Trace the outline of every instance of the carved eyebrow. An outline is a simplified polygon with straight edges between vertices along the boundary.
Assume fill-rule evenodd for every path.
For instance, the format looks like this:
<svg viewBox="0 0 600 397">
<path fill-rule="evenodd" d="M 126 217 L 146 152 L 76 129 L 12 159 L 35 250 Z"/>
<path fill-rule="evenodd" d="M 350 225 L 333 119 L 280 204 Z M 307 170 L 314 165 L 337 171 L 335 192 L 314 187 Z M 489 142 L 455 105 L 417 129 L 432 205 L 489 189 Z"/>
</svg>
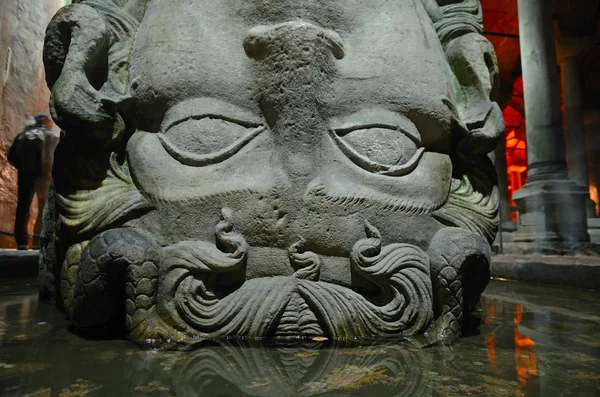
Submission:
<svg viewBox="0 0 600 397">
<path fill-rule="evenodd" d="M 201 97 L 185 100 L 180 102 L 171 107 L 166 113 L 161 123 L 161 131 L 166 131 L 180 124 L 191 120 L 212 119 L 221 120 L 239 125 L 246 128 L 257 128 L 265 125 L 264 119 L 250 109 L 243 107 L 229 101 L 212 97 Z"/>
<path fill-rule="evenodd" d="M 399 126 L 399 125 L 383 123 L 355 123 L 348 126 L 337 128 L 332 128 L 338 136 L 343 137 L 348 134 L 352 132 L 360 130 L 375 129 L 387 129 L 395 131 L 399 131 L 408 137 L 417 145 L 421 145 L 422 143 L 420 137 L 405 129 Z"/>
<path fill-rule="evenodd" d="M 172 128 L 187 121 L 193 120 L 212 119 L 216 119 L 223 120 L 229 122 L 234 123 L 246 128 L 258 128 L 264 126 L 264 124 L 241 119 L 219 114 L 211 113 L 201 113 L 199 114 L 185 117 L 174 121 L 167 125 L 164 130 L 167 131 Z"/>
<path fill-rule="evenodd" d="M 266 129 L 264 126 L 259 126 L 248 135 L 234 142 L 227 147 L 215 152 L 207 154 L 200 154 L 179 148 L 170 140 L 168 136 L 162 133 L 157 134 L 160 143 L 170 156 L 182 164 L 195 167 L 211 165 L 224 161 L 238 152 L 246 145 Z"/>
</svg>

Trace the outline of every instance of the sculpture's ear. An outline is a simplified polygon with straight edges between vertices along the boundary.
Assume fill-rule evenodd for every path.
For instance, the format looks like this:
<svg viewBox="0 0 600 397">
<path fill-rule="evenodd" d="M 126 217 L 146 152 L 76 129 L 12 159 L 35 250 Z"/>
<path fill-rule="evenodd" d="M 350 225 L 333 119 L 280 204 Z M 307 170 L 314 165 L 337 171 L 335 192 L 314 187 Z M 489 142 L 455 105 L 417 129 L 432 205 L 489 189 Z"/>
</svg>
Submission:
<svg viewBox="0 0 600 397">
<path fill-rule="evenodd" d="M 50 107 L 54 120 L 65 131 L 83 131 L 87 134 L 104 142 L 111 137 L 116 117 L 116 102 L 99 91 L 108 79 L 108 53 L 110 45 L 110 32 L 104 19 L 94 8 L 81 4 L 74 4 L 60 9 L 47 28 L 44 49 L 44 62 L 48 85 L 52 91 Z"/>
<path fill-rule="evenodd" d="M 453 39 L 445 46 L 447 58 L 452 72 L 454 101 L 461 123 L 465 126 L 468 133 L 461 138 L 460 147 L 474 155 L 485 154 L 494 150 L 498 140 L 504 131 L 504 124 L 502 112 L 495 100 L 497 95 L 499 82 L 499 71 L 493 46 L 486 38 L 477 33 L 470 33 Z"/>
</svg>

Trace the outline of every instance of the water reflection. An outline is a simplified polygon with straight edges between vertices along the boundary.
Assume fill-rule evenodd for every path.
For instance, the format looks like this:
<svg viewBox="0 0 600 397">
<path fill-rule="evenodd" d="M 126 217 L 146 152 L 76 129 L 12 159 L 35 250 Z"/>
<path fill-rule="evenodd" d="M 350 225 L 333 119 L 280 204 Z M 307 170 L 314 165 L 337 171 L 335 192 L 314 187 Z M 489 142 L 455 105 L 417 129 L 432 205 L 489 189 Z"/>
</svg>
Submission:
<svg viewBox="0 0 600 397">
<path fill-rule="evenodd" d="M 127 376 L 134 380 L 133 391 L 142 390 L 153 381 L 165 385 L 172 385 L 174 394 L 178 396 L 286 396 L 349 395 L 422 396 L 430 396 L 432 391 L 426 376 L 431 371 L 432 357 L 428 352 L 404 345 L 390 346 L 364 346 L 348 348 L 309 346 L 255 346 L 236 343 L 221 342 L 215 345 L 205 347 L 190 353 L 170 353 L 142 352 L 128 356 L 129 369 L 133 372 Z"/>
<path fill-rule="evenodd" d="M 536 345 L 534 341 L 526 335 L 522 334 L 519 328 L 515 326 L 514 331 L 515 357 L 518 380 L 525 387 L 531 379 L 538 374 L 537 367 Z M 517 325 L 521 323 L 523 310 L 521 304 L 516 304 L 514 307 L 514 323 Z"/>
<path fill-rule="evenodd" d="M 600 395 L 600 339 L 600 318 L 594 310 L 600 303 L 598 295 L 586 295 L 588 312 L 577 310 L 580 295 L 559 303 L 550 299 L 543 289 L 519 290 L 496 282 L 482 300 L 480 335 L 463 339 L 452 347 L 418 348 L 418 341 L 358 346 L 314 342 L 297 345 L 244 343 L 239 341 L 207 342 L 194 351 L 180 352 L 139 347 L 126 340 L 108 340 L 86 339 L 70 330 L 63 315 L 47 305 L 38 304 L 31 292 L 19 285 L 10 294 L 0 288 L 0 395 L 5 396 L 290 396 L 478 396 L 496 395 L 535 396 L 541 395 L 592 396 Z M 531 300 L 517 302 L 526 293 L 533 294 Z"/>
<path fill-rule="evenodd" d="M 22 334 L 30 327 L 30 323 L 32 318 L 30 311 L 32 307 L 32 301 L 35 299 L 27 299 L 22 301 L 20 305 L 19 312 L 19 316 L 20 330 Z"/>
<path fill-rule="evenodd" d="M 512 310 L 513 316 L 511 325 L 513 329 L 514 337 L 514 345 L 513 343 L 515 362 L 515 367 L 517 378 L 520 384 L 526 387 L 533 379 L 537 380 L 539 375 L 537 362 L 536 343 L 519 329 L 523 316 L 523 308 L 521 304 L 512 304 Z M 496 332 L 499 327 L 495 327 L 485 338 L 488 360 L 493 372 L 497 372 L 497 337 Z M 496 311 L 495 300 L 489 298 L 484 308 L 485 315 L 484 320 L 486 324 L 493 324 L 496 319 Z M 502 323 L 501 326 L 509 324 Z"/>
<path fill-rule="evenodd" d="M 0 346 L 2 343 L 3 339 L 6 332 L 6 327 L 7 329 L 8 325 L 6 322 L 6 313 L 7 311 L 5 306 L 0 306 Z"/>
<path fill-rule="evenodd" d="M 485 343 L 487 351 L 487 357 L 493 371 L 495 372 L 497 369 L 497 339 L 495 330 L 485 336 Z M 484 310 L 485 316 L 482 322 L 485 324 L 489 324 L 493 320 L 496 318 L 495 313 L 495 306 L 489 304 L 484 305 Z"/>
</svg>

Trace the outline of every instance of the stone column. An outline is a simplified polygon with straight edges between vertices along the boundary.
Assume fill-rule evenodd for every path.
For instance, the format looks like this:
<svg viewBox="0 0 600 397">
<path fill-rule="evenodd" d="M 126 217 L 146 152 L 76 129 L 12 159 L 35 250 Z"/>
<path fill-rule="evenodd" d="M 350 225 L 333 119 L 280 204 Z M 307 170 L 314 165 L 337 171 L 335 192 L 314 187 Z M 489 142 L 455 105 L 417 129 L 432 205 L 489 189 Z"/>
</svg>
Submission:
<svg viewBox="0 0 600 397">
<path fill-rule="evenodd" d="M 532 243 L 534 250 L 560 248 L 566 246 L 575 246 L 588 241 L 585 201 L 588 196 L 587 189 L 568 180 L 565 156 L 565 145 L 563 136 L 557 61 L 550 0 L 518 0 L 521 53 L 523 75 L 527 132 L 528 168 L 528 183 L 512 196 L 519 208 L 519 222 L 515 242 Z"/>
<path fill-rule="evenodd" d="M 586 140 L 586 144 L 588 156 L 588 172 L 590 185 L 595 187 L 596 189 L 600 189 L 600 146 L 598 145 L 600 134 L 600 109 L 595 109 L 591 110 L 586 110 L 584 117 L 584 125 Z M 591 191 L 589 196 L 592 196 Z"/>
<path fill-rule="evenodd" d="M 595 45 L 595 39 L 586 37 L 570 37 L 560 36 L 557 40 L 557 48 L 558 62 L 560 66 L 563 96 L 568 173 L 569 179 L 582 186 L 589 188 L 588 166 L 584 127 L 583 100 L 577 57 Z M 588 198 L 586 205 L 588 217 L 595 217 L 595 209 L 592 201 Z"/>
<path fill-rule="evenodd" d="M 588 173 L 586 159 L 585 140 L 583 126 L 583 121 L 582 102 L 578 69 L 577 58 L 573 55 L 572 57 L 564 58 L 559 61 L 561 72 L 561 77 L 563 88 L 565 125 L 568 166 L 568 171 L 569 179 L 583 186 L 588 186 Z"/>
<path fill-rule="evenodd" d="M 598 137 L 600 137 L 600 109 L 587 110 L 584 115 L 584 125 L 586 140 L 586 144 L 588 156 L 588 170 L 590 186 L 590 198 L 598 201 L 598 189 L 600 186 L 600 147 L 598 144 Z M 588 232 L 592 243 L 600 244 L 600 217 L 588 218 Z M 599 207 L 594 203 L 596 211 Z"/>
</svg>

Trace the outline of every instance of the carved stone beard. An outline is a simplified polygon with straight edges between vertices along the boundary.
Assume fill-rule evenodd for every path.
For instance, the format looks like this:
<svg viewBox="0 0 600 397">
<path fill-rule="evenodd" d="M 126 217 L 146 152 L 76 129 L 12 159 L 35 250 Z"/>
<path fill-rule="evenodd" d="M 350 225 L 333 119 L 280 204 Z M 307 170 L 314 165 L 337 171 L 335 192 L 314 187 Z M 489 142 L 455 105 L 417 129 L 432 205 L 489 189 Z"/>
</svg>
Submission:
<svg viewBox="0 0 600 397">
<path fill-rule="evenodd" d="M 250 249 L 242 236 L 234 232 L 227 221 L 223 220 L 217 227 L 217 240 L 223 251 L 213 245 L 201 242 L 183 242 L 163 249 L 159 281 L 158 312 L 165 316 L 165 320 L 186 334 L 220 337 L 303 336 L 313 337 L 325 335 L 332 338 L 363 338 L 421 334 L 431 322 L 433 315 L 432 289 L 428 255 L 417 247 L 406 244 L 392 244 L 382 247 L 379 231 L 368 224 L 366 228 L 367 237 L 355 243 L 350 259 L 355 286 L 359 288 L 366 283 L 374 285 L 377 292 L 371 296 L 359 293 L 348 287 L 320 281 L 321 257 L 313 252 L 302 252 L 302 240 L 290 248 L 288 254 L 289 264 L 296 270 L 291 277 L 266 277 L 247 280 L 238 289 L 225 293 L 217 285 L 217 278 L 221 275 L 244 270 L 245 262 Z"/>
<path fill-rule="evenodd" d="M 350 256 L 352 282 L 349 286 L 323 281 L 320 276 L 322 262 L 331 259 L 303 250 L 303 240 L 293 245 L 287 252 L 287 259 L 294 272 L 291 276 L 258 277 L 244 280 L 247 260 L 253 250 L 230 222 L 231 213 L 223 209 L 223 218 L 216 227 L 217 244 L 198 241 L 185 241 L 162 248 L 149 236 L 135 229 L 115 229 L 99 234 L 86 245 L 73 245 L 68 253 L 61 284 L 64 303 L 70 318 L 82 328 L 106 323 L 117 314 L 124 290 L 127 332 L 133 340 L 167 339 L 190 343 L 200 338 L 250 337 L 325 337 L 338 339 L 357 338 L 364 339 L 409 336 L 428 331 L 435 340 L 451 341 L 460 335 L 460 324 L 464 313 L 472 310 L 489 278 L 489 247 L 483 239 L 461 229 L 445 228 L 436 234 L 427 253 L 413 245 L 396 243 L 382 245 L 380 232 L 368 223 L 365 228 L 366 236 L 355 243 Z M 241 282 L 227 290 L 220 285 L 220 277 L 233 278 L 238 271 Z"/>
</svg>

